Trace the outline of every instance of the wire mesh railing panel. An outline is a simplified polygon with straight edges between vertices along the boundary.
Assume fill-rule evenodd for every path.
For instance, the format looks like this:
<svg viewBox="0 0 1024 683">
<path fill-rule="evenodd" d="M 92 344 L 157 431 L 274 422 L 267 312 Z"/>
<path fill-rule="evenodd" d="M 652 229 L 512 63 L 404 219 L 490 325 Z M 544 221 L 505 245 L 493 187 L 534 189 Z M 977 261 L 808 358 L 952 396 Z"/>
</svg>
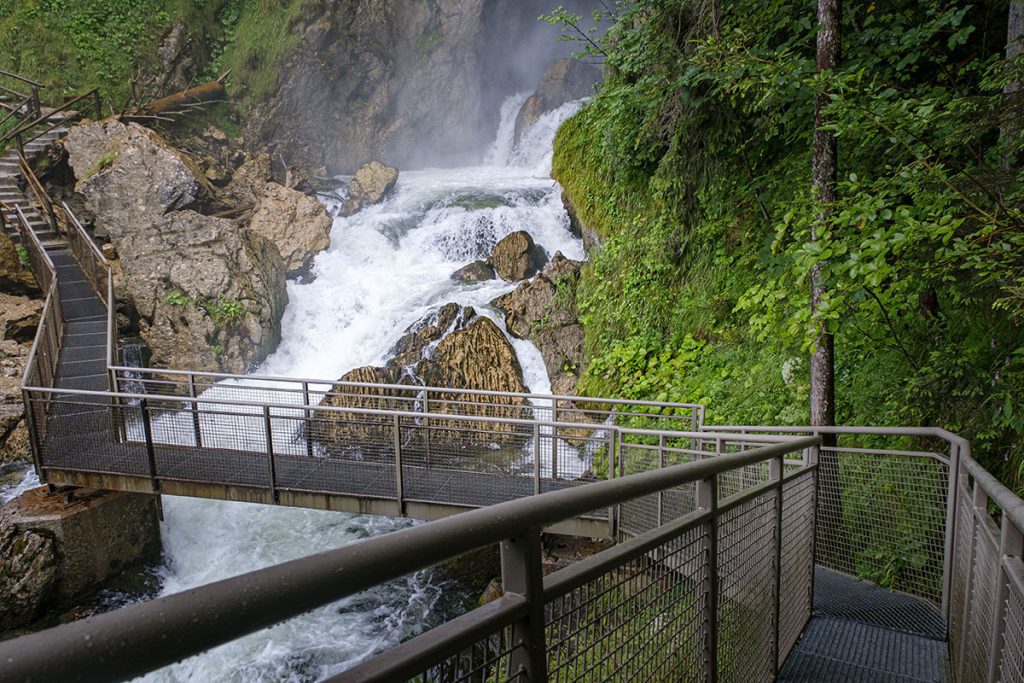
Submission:
<svg viewBox="0 0 1024 683">
<path fill-rule="evenodd" d="M 990 519 L 981 519 L 977 525 L 974 541 L 974 562 L 966 617 L 968 621 L 963 648 L 962 674 L 961 681 L 981 681 L 987 678 L 996 585 L 999 569 L 998 546 L 997 541 L 998 533 Z"/>
<path fill-rule="evenodd" d="M 823 448 L 820 455 L 817 540 L 817 558 L 820 565 L 873 582 L 883 587 L 910 593 L 940 603 L 942 599 L 948 481 L 948 465 L 934 458 L 887 453 L 851 452 Z"/>
<path fill-rule="evenodd" d="M 1001 683 L 1024 683 L 1024 595 L 1017 588 L 1018 584 L 1011 583 L 1008 599 L 1006 605 L 1006 616 L 999 672 Z"/>
<path fill-rule="evenodd" d="M 513 667 L 512 654 L 523 646 L 516 644 L 512 626 L 505 626 L 464 648 L 459 652 L 429 667 L 421 673 L 406 679 L 410 683 L 517 683 L 528 679 L 518 667 Z"/>
<path fill-rule="evenodd" d="M 703 639 L 708 568 L 708 527 L 703 523 L 665 542 L 648 552 L 633 558 L 552 600 L 546 606 L 546 629 L 548 680 L 562 683 L 600 681 L 699 681 L 702 675 Z"/>
<path fill-rule="evenodd" d="M 814 538 L 815 472 L 808 472 L 783 484 L 781 547 L 779 622 L 779 655 L 781 664 L 797 641 L 811 614 L 814 558 Z"/>
<path fill-rule="evenodd" d="M 771 490 L 720 514 L 718 525 L 718 656 L 719 680 L 742 683 L 770 679 L 774 673 L 773 651 L 774 643 L 776 517 L 775 510 L 777 491 Z"/>
</svg>

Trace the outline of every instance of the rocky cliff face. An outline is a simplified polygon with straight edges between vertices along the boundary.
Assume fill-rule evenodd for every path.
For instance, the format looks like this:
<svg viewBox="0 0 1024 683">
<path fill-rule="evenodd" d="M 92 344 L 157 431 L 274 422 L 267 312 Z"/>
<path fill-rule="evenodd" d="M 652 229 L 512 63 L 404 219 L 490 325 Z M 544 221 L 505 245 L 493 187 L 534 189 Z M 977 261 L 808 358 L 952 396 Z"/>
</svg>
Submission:
<svg viewBox="0 0 1024 683">
<path fill-rule="evenodd" d="M 553 9 L 547 0 L 428 0 L 339 0 L 297 29 L 303 35 L 300 45 L 278 76 L 279 91 L 268 103 L 258 107 L 244 130 L 249 146 L 269 148 L 276 160 L 280 154 L 292 165 L 335 173 L 350 173 L 361 164 L 376 158 L 403 167 L 434 163 L 460 163 L 472 158 L 490 141 L 497 126 L 497 112 L 503 97 L 533 88 L 547 63 L 571 49 L 558 43 L 558 30 L 538 21 L 538 15 Z M 576 0 L 565 5 L 586 12 L 596 3 L 585 0 Z"/>
<path fill-rule="evenodd" d="M 286 303 L 285 278 L 306 272 L 315 254 L 328 246 L 331 221 L 321 204 L 299 192 L 268 180 L 269 162 L 265 155 L 242 164 L 222 192 L 208 182 L 198 162 L 157 134 L 137 124 L 125 124 L 113 120 L 75 126 L 64 141 L 84 204 L 95 219 L 95 234 L 109 239 L 121 261 L 116 290 L 151 350 L 154 366 L 242 373 L 263 359 L 280 338 L 280 320 Z M 201 212 L 224 204 L 247 210 L 239 219 L 218 218 Z"/>
</svg>

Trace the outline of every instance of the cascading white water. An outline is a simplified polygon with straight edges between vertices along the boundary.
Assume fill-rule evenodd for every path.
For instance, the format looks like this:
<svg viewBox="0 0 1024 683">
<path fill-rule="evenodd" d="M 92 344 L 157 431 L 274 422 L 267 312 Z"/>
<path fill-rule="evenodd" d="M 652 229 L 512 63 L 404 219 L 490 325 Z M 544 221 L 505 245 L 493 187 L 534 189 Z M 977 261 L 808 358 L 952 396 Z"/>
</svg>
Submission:
<svg viewBox="0 0 1024 683">
<path fill-rule="evenodd" d="M 404 171 L 393 195 L 383 203 L 334 222 L 331 247 L 316 258 L 312 283 L 290 282 L 281 344 L 255 374 L 333 379 L 358 366 L 384 363 L 388 351 L 407 327 L 449 300 L 469 306 L 503 324 L 488 302 L 516 286 L 499 280 L 464 286 L 449 279 L 452 272 L 474 259 L 486 258 L 494 244 L 511 231 L 525 230 L 552 255 L 556 250 L 576 260 L 584 257 L 581 242 L 570 234 L 558 187 L 550 177 L 551 148 L 557 126 L 580 105 L 574 102 L 540 118 L 519 146 L 513 144 L 514 117 L 526 96 L 517 94 L 504 104 L 498 136 L 482 167 Z M 432 625 L 456 608 L 451 585 L 441 585 L 430 573 L 424 572 L 316 611 L 150 675 L 148 680 L 307 681 L 336 673 Z M 406 520 L 165 497 L 163 594 L 168 594 L 272 564 L 346 544 L 413 524 Z M 527 386 L 535 393 L 548 393 L 551 387 L 538 350 L 528 342 L 513 339 Z"/>
</svg>

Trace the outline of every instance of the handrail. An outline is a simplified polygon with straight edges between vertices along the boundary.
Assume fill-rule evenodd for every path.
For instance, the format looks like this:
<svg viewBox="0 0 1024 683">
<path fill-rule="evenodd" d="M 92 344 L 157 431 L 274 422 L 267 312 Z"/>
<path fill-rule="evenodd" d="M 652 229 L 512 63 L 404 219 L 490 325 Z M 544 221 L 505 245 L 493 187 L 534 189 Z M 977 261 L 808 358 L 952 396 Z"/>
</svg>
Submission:
<svg viewBox="0 0 1024 683">
<path fill-rule="evenodd" d="M 43 84 L 20 75 L 4 70 L 0 69 L 0 76 L 11 78 L 39 88 L 44 88 L 47 87 Z"/>
<path fill-rule="evenodd" d="M 55 232 L 59 232 L 53 208 L 53 202 L 48 193 L 32 169 L 28 161 L 21 150 L 16 150 L 19 161 L 19 169 L 28 184 L 40 207 L 44 212 L 51 229 Z"/>
<path fill-rule="evenodd" d="M 709 480 L 726 471 L 781 458 L 788 453 L 821 445 L 820 437 L 805 437 L 752 450 L 502 503 L 281 564 L 172 595 L 0 643 L 0 659 L 10 680 L 28 680 L 45 670 L 52 679 L 128 679 L 172 663 L 405 574 L 502 540 L 518 538 L 560 521 L 688 483 Z"/>
<path fill-rule="evenodd" d="M 21 101 L 9 108 L 9 113 L 2 119 L 0 119 L 0 126 L 2 126 L 12 119 L 17 117 L 21 108 L 31 103 L 31 97 L 25 96 Z M 3 109 L 8 109 L 5 105 Z"/>
<path fill-rule="evenodd" d="M 4 136 L 3 140 L 8 140 L 18 138 L 24 133 L 33 128 L 52 119 L 58 114 L 68 110 L 74 105 L 88 97 L 93 97 L 97 96 L 99 91 L 96 87 L 66 102 L 60 106 L 44 113 L 39 113 L 37 118 L 28 121 Z M 48 127 L 22 144 L 25 144 L 63 124 L 64 120 L 60 120 L 53 123 Z M 100 115 L 99 107 L 97 103 L 97 116 Z"/>
</svg>

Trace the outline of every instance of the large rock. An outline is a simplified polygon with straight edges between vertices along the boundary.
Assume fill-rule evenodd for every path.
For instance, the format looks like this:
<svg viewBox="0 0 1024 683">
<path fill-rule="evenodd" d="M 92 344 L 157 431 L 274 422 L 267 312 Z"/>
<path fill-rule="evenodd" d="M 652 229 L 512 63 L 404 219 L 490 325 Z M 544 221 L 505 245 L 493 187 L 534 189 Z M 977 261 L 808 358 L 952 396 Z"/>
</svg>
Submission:
<svg viewBox="0 0 1024 683">
<path fill-rule="evenodd" d="M 269 147 L 275 162 L 282 155 L 289 165 L 314 169 L 326 165 L 330 175 L 349 172 L 368 159 L 382 158 L 401 167 L 462 164 L 479 161 L 479 155 L 493 140 L 501 103 L 509 94 L 533 88 L 547 61 L 572 49 L 558 41 L 559 28 L 536 21 L 538 16 L 552 9 L 550 0 L 339 0 L 329 3 L 314 3 L 289 25 L 289 33 L 299 39 L 293 54 L 280 62 L 275 95 L 261 99 L 245 123 L 244 137 L 251 145 Z M 593 0 L 567 0 L 562 3 L 568 10 L 588 14 L 594 9 Z"/>
<path fill-rule="evenodd" d="M 348 186 L 348 196 L 342 207 L 342 215 L 351 215 L 368 206 L 379 203 L 384 200 L 397 184 L 399 173 L 398 169 L 384 164 L 378 161 L 371 161 L 358 169 Z"/>
<path fill-rule="evenodd" d="M 123 274 L 119 293 L 130 298 L 139 317 L 140 333 L 152 350 L 152 363 L 156 366 L 237 373 L 244 372 L 264 358 L 280 339 L 280 318 L 286 303 L 285 265 L 276 247 L 269 240 L 228 220 L 209 217 L 190 211 L 175 211 L 147 227 L 123 236 L 118 246 Z"/>
<path fill-rule="evenodd" d="M 591 95 L 595 84 L 601 80 L 601 71 L 594 66 L 575 59 L 568 58 L 557 60 L 549 65 L 542 76 L 536 92 L 525 101 L 517 115 L 514 132 L 514 139 L 517 144 L 541 116 L 560 107 L 569 102 Z"/>
<path fill-rule="evenodd" d="M 506 236 L 497 243 L 490 256 L 488 262 L 494 269 L 498 276 L 507 281 L 513 281 L 522 280 L 533 276 L 544 267 L 548 260 L 546 253 L 543 248 L 535 243 L 529 233 L 522 231 L 516 231 Z"/>
<path fill-rule="evenodd" d="M 29 530 L 21 531 L 11 524 L 0 520 L 0 633 L 29 624 L 40 615 L 41 609 L 54 594 L 58 565 L 56 543 L 52 537 Z"/>
<path fill-rule="evenodd" d="M 22 263 L 14 243 L 7 235 L 0 231 L 0 293 L 23 294 L 38 293 L 39 288 L 32 274 Z"/>
<path fill-rule="evenodd" d="M 311 197 L 276 183 L 265 183 L 257 208 L 248 225 L 249 229 L 275 243 L 285 263 L 287 278 L 297 277 L 308 271 L 315 255 L 329 246 L 332 221 L 323 205 Z"/>
<path fill-rule="evenodd" d="M 40 300 L 21 296 L 14 296 L 0 292 L 0 340 L 8 340 L 26 344 L 32 344 L 39 321 L 43 305 Z"/>
<path fill-rule="evenodd" d="M 221 195 L 233 203 L 240 206 L 250 205 L 254 206 L 259 203 L 266 185 L 274 179 L 270 156 L 266 152 L 247 157 L 234 172 L 228 185 L 221 191 Z"/>
<path fill-rule="evenodd" d="M 465 284 L 472 284 L 491 280 L 495 279 L 496 275 L 494 268 L 488 263 L 482 260 L 477 260 L 459 269 L 451 275 L 452 279 Z"/>
<path fill-rule="evenodd" d="M 387 366 L 358 368 L 344 375 L 320 404 L 337 408 L 399 408 L 423 413 L 421 385 L 452 389 L 430 394 L 428 407 L 431 413 L 523 419 L 528 402 L 520 396 L 500 396 L 469 394 L 459 390 L 486 390 L 521 394 L 527 391 L 515 351 L 503 333 L 491 320 L 476 315 L 472 308 L 449 304 L 410 327 L 394 348 L 395 355 Z M 341 411 L 325 412 L 317 414 L 319 433 L 313 436 L 338 451 L 357 449 L 365 455 L 392 457 L 394 430 L 390 416 L 376 416 Z M 437 419 L 431 422 L 431 442 L 443 453 L 482 446 L 485 452 L 496 446 L 520 444 L 530 436 L 521 427 L 484 422 Z M 417 428 L 404 419 L 403 452 L 422 452 L 427 442 L 425 426 L 416 422 Z M 346 385 L 342 382 L 369 382 L 373 384 L 409 385 L 409 389 Z"/>
<path fill-rule="evenodd" d="M 558 251 L 549 264 L 533 280 L 521 284 L 513 291 L 496 299 L 493 304 L 505 313 L 507 330 L 514 336 L 532 341 L 540 351 L 552 383 L 552 392 L 559 395 L 574 395 L 583 360 L 583 329 L 578 319 L 576 293 L 582 262 L 567 259 Z"/>
<path fill-rule="evenodd" d="M 136 123 L 123 124 L 112 118 L 102 122 L 88 123 L 72 127 L 64 141 L 77 182 L 76 190 L 86 197 L 86 208 L 95 215 L 95 226 L 98 234 L 108 236 L 121 251 L 119 242 L 124 236 L 141 230 L 170 212 L 188 207 L 208 195 L 210 189 L 195 161 L 169 144 L 158 134 Z"/>
</svg>

